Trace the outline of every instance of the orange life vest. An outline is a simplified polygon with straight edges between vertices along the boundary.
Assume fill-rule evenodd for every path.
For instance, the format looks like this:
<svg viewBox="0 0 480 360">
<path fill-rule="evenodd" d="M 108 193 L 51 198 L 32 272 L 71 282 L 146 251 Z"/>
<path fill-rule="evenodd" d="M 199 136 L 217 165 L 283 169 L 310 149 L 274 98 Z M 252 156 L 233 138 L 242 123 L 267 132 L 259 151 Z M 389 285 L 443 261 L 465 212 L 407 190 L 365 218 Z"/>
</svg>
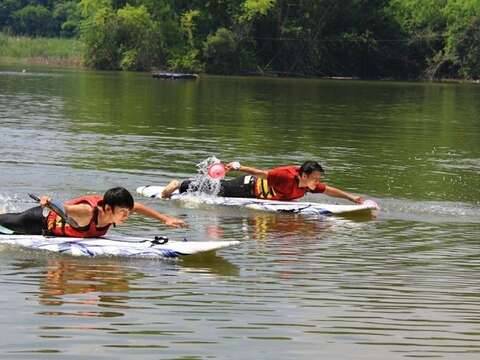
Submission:
<svg viewBox="0 0 480 360">
<path fill-rule="evenodd" d="M 263 199 L 267 199 L 269 200 L 276 199 L 277 195 L 274 189 L 269 184 L 267 179 L 257 178 L 254 185 L 254 193 L 256 198 Z"/>
<path fill-rule="evenodd" d="M 77 237 L 84 238 L 99 237 L 106 234 L 110 226 L 110 224 L 104 227 L 100 228 L 96 226 L 98 214 L 98 205 L 103 199 L 103 197 L 99 195 L 87 195 L 67 201 L 65 205 L 73 205 L 85 203 L 89 205 L 93 208 L 94 212 L 89 224 L 80 228 L 74 228 L 68 224 L 58 215 L 52 211 L 48 214 L 46 222 L 47 222 L 47 228 L 48 234 L 56 236 Z"/>
</svg>

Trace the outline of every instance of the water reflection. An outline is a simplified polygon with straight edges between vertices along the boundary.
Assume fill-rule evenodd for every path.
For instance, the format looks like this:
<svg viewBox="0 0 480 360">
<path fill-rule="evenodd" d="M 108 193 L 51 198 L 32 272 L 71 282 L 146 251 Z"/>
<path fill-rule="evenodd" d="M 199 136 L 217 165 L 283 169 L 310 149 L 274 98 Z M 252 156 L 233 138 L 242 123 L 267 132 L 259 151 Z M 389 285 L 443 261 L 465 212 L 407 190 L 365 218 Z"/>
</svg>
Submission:
<svg viewBox="0 0 480 360">
<path fill-rule="evenodd" d="M 182 271 L 196 273 L 203 273 L 212 275 L 225 276 L 235 276 L 239 275 L 239 267 L 234 264 L 223 257 L 218 255 L 214 252 L 208 252 L 206 253 L 202 253 L 190 256 L 183 258 L 179 263 L 180 268 L 181 266 Z"/>
<path fill-rule="evenodd" d="M 295 239 L 296 238 L 316 238 L 319 234 L 328 230 L 336 223 L 327 217 L 319 217 L 309 218 L 301 215 L 279 214 L 263 212 L 259 212 L 249 217 L 244 228 L 246 237 L 250 237 L 257 240 L 265 240 L 271 238 Z"/>
<path fill-rule="evenodd" d="M 66 303 L 69 295 L 87 295 L 81 299 L 76 300 L 75 303 L 92 306 L 97 306 L 107 304 L 111 307 L 120 306 L 126 299 L 112 295 L 106 296 L 101 293 L 121 293 L 130 291 L 129 281 L 133 279 L 139 279 L 144 275 L 140 273 L 133 274 L 129 273 L 121 266 L 113 262 L 106 262 L 102 261 L 101 264 L 93 263 L 89 262 L 85 263 L 76 259 L 66 258 L 53 258 L 46 261 L 44 278 L 40 285 L 39 301 L 45 305 L 53 305 L 60 306 Z M 82 312 L 81 315 L 86 316 L 92 316 L 91 313 Z"/>
</svg>

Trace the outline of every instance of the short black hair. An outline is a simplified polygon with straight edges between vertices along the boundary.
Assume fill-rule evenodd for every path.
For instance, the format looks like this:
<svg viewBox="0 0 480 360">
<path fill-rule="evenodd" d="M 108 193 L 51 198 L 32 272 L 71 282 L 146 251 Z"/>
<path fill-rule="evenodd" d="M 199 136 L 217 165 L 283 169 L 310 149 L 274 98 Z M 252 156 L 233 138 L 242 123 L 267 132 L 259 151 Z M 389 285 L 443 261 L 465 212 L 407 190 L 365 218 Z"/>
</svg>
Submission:
<svg viewBox="0 0 480 360">
<path fill-rule="evenodd" d="M 309 175 L 313 172 L 316 171 L 320 172 L 323 176 L 325 173 L 325 172 L 321 165 L 318 162 L 314 161 L 305 161 L 301 166 L 299 172 L 300 175 L 304 174 Z"/>
<path fill-rule="evenodd" d="M 124 208 L 133 209 L 134 205 L 134 199 L 129 191 L 122 187 L 116 187 L 110 189 L 106 191 L 103 197 L 102 206 L 109 205 L 113 210 L 117 207 Z"/>
</svg>

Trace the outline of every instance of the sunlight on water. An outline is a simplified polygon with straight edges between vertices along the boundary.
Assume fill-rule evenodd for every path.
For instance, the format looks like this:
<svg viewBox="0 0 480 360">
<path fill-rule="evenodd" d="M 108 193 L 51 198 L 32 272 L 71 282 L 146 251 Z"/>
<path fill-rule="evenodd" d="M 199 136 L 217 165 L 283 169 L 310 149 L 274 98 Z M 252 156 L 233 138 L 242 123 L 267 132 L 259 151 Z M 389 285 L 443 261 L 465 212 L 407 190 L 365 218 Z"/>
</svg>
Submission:
<svg viewBox="0 0 480 360">
<path fill-rule="evenodd" d="M 0 128 L 2 132 L 0 166 L 0 211 L 22 211 L 34 205 L 26 194 L 31 192 L 65 200 L 84 194 L 100 193 L 120 184 L 133 192 L 139 185 L 164 185 L 173 179 L 193 178 L 207 198 L 218 192 L 219 181 L 206 176 L 208 166 L 222 159 L 238 159 L 243 164 L 263 169 L 317 159 L 326 169 L 325 183 L 375 200 L 381 207 L 377 217 L 314 217 L 208 205 L 201 203 L 161 200 L 134 195 L 136 201 L 187 221 L 188 229 L 169 229 L 160 222 L 135 215 L 112 233 L 139 236 L 165 235 L 172 239 L 205 240 L 241 240 L 241 246 L 173 261 L 105 257 L 88 259 L 10 247 L 0 248 L 0 317 L 4 330 L 0 355 L 2 359 L 62 358 L 99 360 L 117 358 L 124 360 L 205 359 L 260 357 L 279 360 L 302 359 L 406 359 L 423 357 L 450 360 L 477 360 L 479 353 L 480 208 L 478 87 L 446 84 L 205 77 L 196 82 L 151 81 L 149 74 L 63 71 L 32 70 L 19 76 L 16 69 L 0 72 Z M 309 194 L 301 200 L 319 203 L 347 203 L 321 194 Z"/>
</svg>

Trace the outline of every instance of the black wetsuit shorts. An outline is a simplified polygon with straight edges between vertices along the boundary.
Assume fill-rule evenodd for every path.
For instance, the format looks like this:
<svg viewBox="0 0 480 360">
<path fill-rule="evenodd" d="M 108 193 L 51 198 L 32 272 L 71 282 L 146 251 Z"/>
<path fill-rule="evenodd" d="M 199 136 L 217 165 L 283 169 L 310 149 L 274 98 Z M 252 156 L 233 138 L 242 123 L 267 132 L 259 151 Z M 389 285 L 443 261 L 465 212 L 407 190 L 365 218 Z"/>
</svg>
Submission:
<svg viewBox="0 0 480 360">
<path fill-rule="evenodd" d="M 220 190 L 217 196 L 227 197 L 255 198 L 254 190 L 254 186 L 256 178 L 253 176 L 248 175 L 240 176 L 230 180 L 220 180 Z M 197 190 L 194 188 L 189 190 L 192 180 L 187 180 L 182 182 L 178 192 L 182 193 L 187 192 L 188 190 L 195 191 Z"/>
<path fill-rule="evenodd" d="M 19 213 L 10 213 L 0 214 L 0 224 L 8 229 L 12 230 L 15 234 L 30 235 L 42 235 L 44 230 L 45 220 L 43 213 L 43 208 L 39 206 L 27 210 L 23 212 Z"/>
</svg>

